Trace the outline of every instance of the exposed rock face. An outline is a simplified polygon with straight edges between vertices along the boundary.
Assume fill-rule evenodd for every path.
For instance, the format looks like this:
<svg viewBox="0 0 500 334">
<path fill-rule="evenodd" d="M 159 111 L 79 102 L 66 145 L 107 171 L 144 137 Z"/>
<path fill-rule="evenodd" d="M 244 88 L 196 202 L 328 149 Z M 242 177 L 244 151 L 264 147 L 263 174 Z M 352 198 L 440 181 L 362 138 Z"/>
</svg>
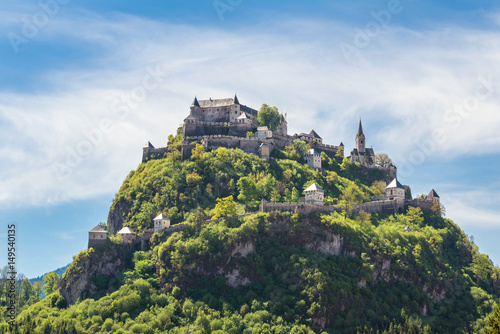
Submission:
<svg viewBox="0 0 500 334">
<path fill-rule="evenodd" d="M 325 254 L 330 255 L 334 255 L 338 256 L 342 254 L 343 247 L 344 241 L 342 236 L 338 236 L 333 234 L 327 236 L 328 239 L 325 241 L 319 241 L 312 243 L 306 244 L 305 247 L 312 250 Z"/>
<path fill-rule="evenodd" d="M 244 286 L 249 284 L 251 283 L 250 279 L 241 275 L 240 271 L 237 267 L 236 269 L 234 269 L 230 272 L 225 274 L 227 285 L 233 288 L 240 286 Z"/>
<path fill-rule="evenodd" d="M 108 231 L 113 235 L 117 233 L 124 225 L 123 211 L 125 213 L 128 209 L 120 202 L 116 202 L 110 209 L 107 220 Z"/>
<path fill-rule="evenodd" d="M 85 299 L 90 297 L 96 293 L 99 289 L 96 283 L 98 279 L 105 280 L 106 283 L 119 272 L 125 270 L 125 251 L 122 245 L 109 245 L 101 247 L 96 250 L 92 248 L 85 251 L 81 252 L 77 258 L 64 275 L 60 283 L 60 293 L 66 300 L 68 305 L 72 305 L 80 298 Z"/>
<path fill-rule="evenodd" d="M 245 258 L 249 253 L 255 252 L 255 247 L 253 243 L 252 242 L 248 242 L 246 243 L 237 243 L 235 248 L 232 252 L 231 257 L 233 257 L 237 255 L 238 253 L 241 257 Z"/>
</svg>

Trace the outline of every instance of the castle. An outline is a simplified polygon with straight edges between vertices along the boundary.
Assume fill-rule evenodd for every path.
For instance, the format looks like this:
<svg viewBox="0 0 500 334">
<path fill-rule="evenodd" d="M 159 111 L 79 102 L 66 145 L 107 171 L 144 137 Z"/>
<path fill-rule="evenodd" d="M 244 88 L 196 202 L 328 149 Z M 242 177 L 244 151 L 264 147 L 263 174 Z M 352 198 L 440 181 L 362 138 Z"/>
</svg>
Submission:
<svg viewBox="0 0 500 334">
<path fill-rule="evenodd" d="M 273 149 L 283 150 L 295 140 L 299 139 L 309 144 L 310 148 L 303 156 L 305 162 L 313 169 L 322 170 L 322 152 L 331 158 L 344 158 L 344 146 L 342 142 L 337 146 L 324 144 L 322 139 L 315 130 L 305 133 L 288 135 L 287 115 L 280 115 L 280 121 L 275 130 L 257 124 L 258 111 L 240 103 L 236 94 L 233 98 L 199 100 L 195 97 L 190 107 L 190 112 L 182 124 L 182 138 L 181 153 L 182 159 L 189 159 L 195 143 L 201 143 L 207 151 L 223 147 L 231 149 L 238 148 L 245 152 L 254 154 L 269 161 Z M 379 168 L 388 173 L 394 180 L 385 187 L 385 196 L 376 196 L 369 202 L 355 204 L 353 211 L 380 212 L 392 213 L 405 211 L 410 206 L 419 207 L 427 211 L 432 209 L 435 204 L 440 204 L 438 194 L 433 190 L 424 198 L 412 198 L 408 186 L 403 186 L 397 179 L 397 168 L 393 165 L 383 168 L 375 165 L 375 154 L 373 148 L 366 148 L 366 140 L 360 120 L 355 140 L 355 147 L 348 158 L 354 163 L 359 163 L 369 168 Z M 323 205 L 324 192 L 315 182 L 304 191 L 305 196 L 297 203 L 270 203 L 263 199 L 259 207 L 260 211 L 292 211 L 307 214 L 314 211 L 328 213 L 343 210 L 339 205 Z M 170 228 L 170 220 L 161 213 L 153 221 L 153 228 L 140 238 L 127 227 L 122 228 L 117 234 L 122 236 L 123 240 L 128 243 L 142 242 L 150 237 L 154 233 L 168 230 L 170 234 L 183 228 L 183 223 Z M 163 158 L 169 151 L 169 147 L 155 148 L 149 141 L 143 148 L 142 162 Z M 108 233 L 99 225 L 89 231 L 89 247 L 104 243 Z"/>
<path fill-rule="evenodd" d="M 287 115 L 280 115 L 280 123 L 274 131 L 266 126 L 259 126 L 257 121 L 258 111 L 240 103 L 236 94 L 233 98 L 199 100 L 195 97 L 190 107 L 190 113 L 184 120 L 182 127 L 182 133 L 183 141 L 181 147 L 181 154 L 183 159 L 190 158 L 193 147 L 190 143 L 198 142 L 202 143 L 206 150 L 213 150 L 220 147 L 241 149 L 245 152 L 254 154 L 269 160 L 271 151 L 275 148 L 282 150 L 296 139 L 305 141 L 320 154 L 323 152 L 333 159 L 340 149 L 339 155 L 343 158 L 343 143 L 338 146 L 324 144 L 322 138 L 313 130 L 307 133 L 288 135 Z M 149 141 L 143 148 L 142 162 L 154 159 L 163 158 L 168 151 L 168 147 L 155 148 Z"/>
</svg>

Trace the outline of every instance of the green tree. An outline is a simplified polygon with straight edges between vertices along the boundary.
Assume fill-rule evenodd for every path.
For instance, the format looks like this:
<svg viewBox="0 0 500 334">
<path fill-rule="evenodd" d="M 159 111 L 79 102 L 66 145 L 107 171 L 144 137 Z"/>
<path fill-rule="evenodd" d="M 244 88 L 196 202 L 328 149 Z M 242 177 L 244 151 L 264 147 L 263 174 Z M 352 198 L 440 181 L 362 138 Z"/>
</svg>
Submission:
<svg viewBox="0 0 500 334">
<path fill-rule="evenodd" d="M 385 193 L 385 189 L 386 185 L 384 181 L 378 180 L 379 181 L 374 181 L 370 187 L 370 188 L 374 193 L 376 195 L 382 195 Z"/>
<path fill-rule="evenodd" d="M 206 152 L 204 146 L 200 144 L 196 144 L 195 148 L 192 151 L 191 155 L 191 159 L 198 162 L 202 160 L 204 157 Z"/>
<path fill-rule="evenodd" d="M 20 286 L 20 298 L 23 304 L 28 302 L 30 298 L 30 297 L 34 295 L 34 290 L 32 285 L 26 277 L 21 283 Z"/>
<path fill-rule="evenodd" d="M 236 216 L 236 203 L 233 199 L 233 195 L 220 199 L 220 198 L 217 199 L 217 203 L 214 210 L 214 215 L 213 213 L 212 219 L 217 219 L 223 217 L 227 217 Z"/>
<path fill-rule="evenodd" d="M 488 334 L 500 334 L 500 304 L 497 304 L 493 312 L 488 318 L 488 326 L 485 331 Z"/>
<path fill-rule="evenodd" d="M 259 123 L 259 125 L 264 126 L 266 126 L 273 131 L 276 131 L 280 123 L 281 119 L 281 117 L 278 111 L 278 107 L 271 107 L 264 103 L 258 113 L 257 119 Z"/>
<path fill-rule="evenodd" d="M 254 138 L 254 133 L 250 131 L 249 130 L 246 134 L 246 138 Z"/>
<path fill-rule="evenodd" d="M 380 153 L 375 155 L 374 160 L 375 165 L 378 166 L 386 168 L 390 166 L 392 163 L 392 161 L 386 153 Z"/>
<path fill-rule="evenodd" d="M 50 294 L 56 291 L 57 291 L 59 282 L 60 280 L 59 276 L 54 272 L 47 273 L 43 278 L 44 283 L 43 288 L 44 293 L 48 296 Z"/>
<path fill-rule="evenodd" d="M 423 213 L 420 207 L 414 207 L 410 206 L 406 214 L 406 217 L 409 223 L 413 225 L 415 227 L 419 227 L 423 225 L 424 221 Z"/>
<path fill-rule="evenodd" d="M 34 293 L 36 298 L 39 298 L 41 294 L 42 290 L 42 282 L 40 281 L 35 281 L 33 285 Z"/>
<path fill-rule="evenodd" d="M 363 200 L 363 195 L 361 191 L 357 186 L 353 184 L 349 184 L 347 188 L 346 187 L 339 198 L 339 202 L 338 203 L 341 207 L 344 214 L 344 219 L 352 213 L 353 208 L 354 204 L 359 203 Z"/>
<path fill-rule="evenodd" d="M 247 208 L 254 208 L 258 205 L 259 201 L 258 197 L 259 195 L 256 183 L 249 177 L 242 177 L 237 181 L 239 193 L 238 199 L 244 203 Z"/>
<path fill-rule="evenodd" d="M 310 148 L 310 146 L 304 141 L 299 139 L 295 139 L 293 142 L 293 146 L 294 146 L 296 152 L 301 156 L 303 156 Z"/>
</svg>

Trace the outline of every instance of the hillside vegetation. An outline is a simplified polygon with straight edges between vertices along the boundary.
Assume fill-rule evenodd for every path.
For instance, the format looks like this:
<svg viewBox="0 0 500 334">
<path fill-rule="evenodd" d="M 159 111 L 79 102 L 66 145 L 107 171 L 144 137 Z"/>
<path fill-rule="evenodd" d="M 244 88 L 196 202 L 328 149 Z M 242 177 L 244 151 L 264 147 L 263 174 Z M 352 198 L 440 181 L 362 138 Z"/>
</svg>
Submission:
<svg viewBox="0 0 500 334">
<path fill-rule="evenodd" d="M 488 318 L 500 296 L 500 272 L 452 220 L 412 207 L 404 214 L 355 214 L 349 209 L 329 215 L 314 213 L 308 216 L 284 212 L 252 213 L 238 219 L 234 213 L 255 212 L 261 198 L 271 201 L 296 201 L 306 187 L 315 182 L 325 190 L 325 198 L 332 202 L 368 201 L 382 190 L 378 180 L 389 177 L 377 170 L 369 170 L 345 160 L 336 160 L 323 156 L 324 174 L 302 164 L 296 146 L 274 154 L 287 158 L 268 162 L 238 150 L 221 149 L 207 153 L 198 145 L 190 161 L 180 161 L 178 152 L 174 150 L 163 159 L 142 164 L 128 175 L 111 207 L 109 224 L 125 224 L 140 234 L 152 226 L 152 218 L 162 211 L 176 223 L 185 223 L 185 230 L 171 235 L 158 233 L 153 236 L 148 250 L 129 252 L 125 259 L 125 269 L 113 274 L 112 281 L 100 276 L 93 296 L 68 306 L 57 291 L 36 304 L 23 307 L 13 328 L 1 323 L 0 333 L 310 333 L 486 333 Z M 105 255 L 107 247 L 120 247 L 120 240 L 113 237 L 113 245 L 104 245 L 101 250 L 81 252 L 64 276 L 67 282 L 78 281 L 81 269 Z M 236 206 L 236 212 L 220 215 L 222 197 Z M 493 329 L 498 315 L 490 320 Z M 403 232 L 406 226 L 411 226 L 411 232 Z M 213 216 L 223 217 L 206 223 Z"/>
</svg>

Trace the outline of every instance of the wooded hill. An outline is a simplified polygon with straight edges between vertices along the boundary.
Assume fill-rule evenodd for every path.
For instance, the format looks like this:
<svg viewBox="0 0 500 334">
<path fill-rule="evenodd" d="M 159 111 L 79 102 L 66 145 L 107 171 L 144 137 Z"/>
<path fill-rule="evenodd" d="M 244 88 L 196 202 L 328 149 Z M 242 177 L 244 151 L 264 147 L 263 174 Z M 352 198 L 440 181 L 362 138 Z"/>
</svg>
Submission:
<svg viewBox="0 0 500 334">
<path fill-rule="evenodd" d="M 106 245 L 81 252 L 64 275 L 64 282 L 83 282 L 92 287 L 91 294 L 70 305 L 56 292 L 39 302 L 24 306 L 12 328 L 5 323 L 0 325 L 0 333 L 321 333 L 484 333 L 488 318 L 500 296 L 500 272 L 455 223 L 436 213 L 413 208 L 402 214 L 352 214 L 351 203 L 365 201 L 383 192 L 383 181 L 389 175 L 348 162 L 323 156 L 324 173 L 311 169 L 301 161 L 301 144 L 273 154 L 282 158 L 268 162 L 239 150 L 220 149 L 208 153 L 197 145 L 190 160 L 181 162 L 179 152 L 174 149 L 163 159 L 150 161 L 141 165 L 127 176 L 111 207 L 108 225 L 110 231 L 124 224 L 140 234 L 152 226 L 152 219 L 161 211 L 175 223 L 186 223 L 186 230 L 168 236 L 163 233 L 155 234 L 150 241 L 150 249 L 129 251 L 119 238 L 112 237 Z M 325 189 L 325 199 L 333 203 L 343 202 L 346 210 L 329 215 L 313 213 L 306 217 L 298 213 L 258 212 L 236 219 L 237 214 L 255 212 L 262 197 L 272 201 L 296 201 L 313 181 Z M 102 261 L 112 261 L 114 251 L 124 255 L 122 263 L 106 273 L 91 270 Z M 212 216 L 221 218 L 207 223 Z M 412 232 L 402 231 L 408 225 Z"/>
</svg>

